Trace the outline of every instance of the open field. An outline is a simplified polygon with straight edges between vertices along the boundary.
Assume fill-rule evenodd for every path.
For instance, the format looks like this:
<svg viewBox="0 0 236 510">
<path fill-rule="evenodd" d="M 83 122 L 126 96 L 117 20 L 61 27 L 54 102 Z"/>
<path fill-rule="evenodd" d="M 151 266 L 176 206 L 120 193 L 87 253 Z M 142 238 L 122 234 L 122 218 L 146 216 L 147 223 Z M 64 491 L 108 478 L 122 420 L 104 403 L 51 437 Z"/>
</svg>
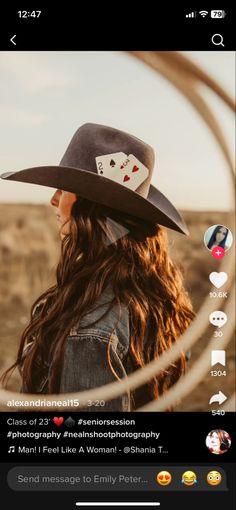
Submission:
<svg viewBox="0 0 236 510">
<path fill-rule="evenodd" d="M 52 284 L 59 251 L 59 240 L 55 215 L 49 205 L 0 204 L 0 374 L 14 361 L 19 343 L 20 335 L 28 321 L 30 308 L 33 302 L 43 290 Z M 191 297 L 196 312 L 200 308 L 210 289 L 209 274 L 213 271 L 218 271 L 220 263 L 212 258 L 211 253 L 204 247 L 203 238 L 205 230 L 211 225 L 220 223 L 229 226 L 229 219 L 227 213 L 207 212 L 195 212 L 184 211 L 184 216 L 190 231 L 189 238 L 168 230 L 172 258 L 181 266 L 185 276 L 185 284 Z M 234 390 L 234 348 L 233 339 L 227 349 L 227 377 L 215 377 L 207 376 L 204 380 L 184 402 L 176 410 L 202 411 L 209 410 L 208 397 L 220 390 L 229 396 Z M 211 325 L 194 347 L 189 365 L 190 367 L 202 352 L 212 334 Z M 19 378 L 16 370 L 8 388 L 19 389 Z M 227 270 L 227 253 L 223 262 L 223 270 Z"/>
</svg>

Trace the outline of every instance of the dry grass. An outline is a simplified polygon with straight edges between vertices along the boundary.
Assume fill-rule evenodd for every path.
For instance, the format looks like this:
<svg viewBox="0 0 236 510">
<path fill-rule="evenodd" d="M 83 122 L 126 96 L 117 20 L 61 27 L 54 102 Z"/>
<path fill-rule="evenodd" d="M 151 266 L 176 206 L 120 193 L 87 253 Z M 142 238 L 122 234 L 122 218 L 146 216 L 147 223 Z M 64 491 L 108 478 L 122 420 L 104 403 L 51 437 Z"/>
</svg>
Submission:
<svg viewBox="0 0 236 510">
<path fill-rule="evenodd" d="M 19 343 L 20 335 L 28 321 L 30 308 L 33 302 L 43 290 L 53 283 L 54 271 L 59 251 L 59 240 L 55 218 L 51 207 L 44 205 L 2 204 L 0 208 L 0 373 L 8 367 L 14 361 Z M 229 225 L 228 213 L 206 212 L 196 213 L 185 211 L 184 216 L 190 231 L 190 237 L 188 238 L 168 230 L 172 258 L 181 266 L 185 279 L 185 285 L 191 297 L 196 313 L 210 290 L 209 274 L 219 269 L 219 263 L 212 258 L 210 253 L 204 246 L 203 239 L 204 233 L 210 225 L 219 223 Z M 233 339 L 227 349 L 227 377 L 213 377 L 209 374 L 195 390 L 178 408 L 178 410 L 201 411 L 208 410 L 208 397 L 220 390 L 229 396 L 234 390 L 234 355 Z M 198 357 L 211 337 L 212 331 L 210 327 L 198 341 L 194 348 L 189 365 L 190 367 Z M 16 371 L 9 386 L 12 389 L 19 389 L 19 378 Z M 216 340 L 216 349 L 219 344 L 219 340 Z"/>
</svg>

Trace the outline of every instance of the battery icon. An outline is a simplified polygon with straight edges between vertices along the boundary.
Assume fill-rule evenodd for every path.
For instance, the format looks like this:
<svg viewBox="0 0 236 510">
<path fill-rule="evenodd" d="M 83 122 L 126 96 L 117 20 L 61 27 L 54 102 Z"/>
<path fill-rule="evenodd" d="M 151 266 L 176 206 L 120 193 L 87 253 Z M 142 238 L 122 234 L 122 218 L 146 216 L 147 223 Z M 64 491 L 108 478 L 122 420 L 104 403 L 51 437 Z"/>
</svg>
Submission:
<svg viewBox="0 0 236 510">
<path fill-rule="evenodd" d="M 223 10 L 211 10 L 211 18 L 217 18 L 215 19 L 224 18 L 226 16 L 226 12 Z"/>
</svg>

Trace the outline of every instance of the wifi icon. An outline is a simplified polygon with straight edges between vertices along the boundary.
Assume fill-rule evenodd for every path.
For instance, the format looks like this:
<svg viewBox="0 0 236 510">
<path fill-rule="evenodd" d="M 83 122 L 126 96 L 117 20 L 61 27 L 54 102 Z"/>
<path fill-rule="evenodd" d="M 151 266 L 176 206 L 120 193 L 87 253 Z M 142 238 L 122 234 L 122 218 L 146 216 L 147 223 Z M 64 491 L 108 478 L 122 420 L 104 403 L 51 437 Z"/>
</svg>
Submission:
<svg viewBox="0 0 236 510">
<path fill-rule="evenodd" d="M 203 11 L 199 11 L 199 13 L 202 17 L 206 17 L 208 13 L 208 11 L 207 11 L 201 10 Z"/>
</svg>

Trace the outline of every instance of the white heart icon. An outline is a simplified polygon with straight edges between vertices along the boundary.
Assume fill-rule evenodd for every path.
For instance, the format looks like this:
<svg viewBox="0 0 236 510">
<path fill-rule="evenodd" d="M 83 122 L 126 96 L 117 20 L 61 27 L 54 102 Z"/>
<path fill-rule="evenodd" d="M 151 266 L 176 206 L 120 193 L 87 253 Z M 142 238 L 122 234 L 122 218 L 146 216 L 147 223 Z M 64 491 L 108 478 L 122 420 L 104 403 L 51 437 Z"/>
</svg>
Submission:
<svg viewBox="0 0 236 510">
<path fill-rule="evenodd" d="M 219 289 L 220 288 L 225 284 L 228 278 L 228 277 L 227 273 L 223 272 L 212 272 L 209 276 L 209 278 L 211 282 L 215 287 Z"/>
</svg>

